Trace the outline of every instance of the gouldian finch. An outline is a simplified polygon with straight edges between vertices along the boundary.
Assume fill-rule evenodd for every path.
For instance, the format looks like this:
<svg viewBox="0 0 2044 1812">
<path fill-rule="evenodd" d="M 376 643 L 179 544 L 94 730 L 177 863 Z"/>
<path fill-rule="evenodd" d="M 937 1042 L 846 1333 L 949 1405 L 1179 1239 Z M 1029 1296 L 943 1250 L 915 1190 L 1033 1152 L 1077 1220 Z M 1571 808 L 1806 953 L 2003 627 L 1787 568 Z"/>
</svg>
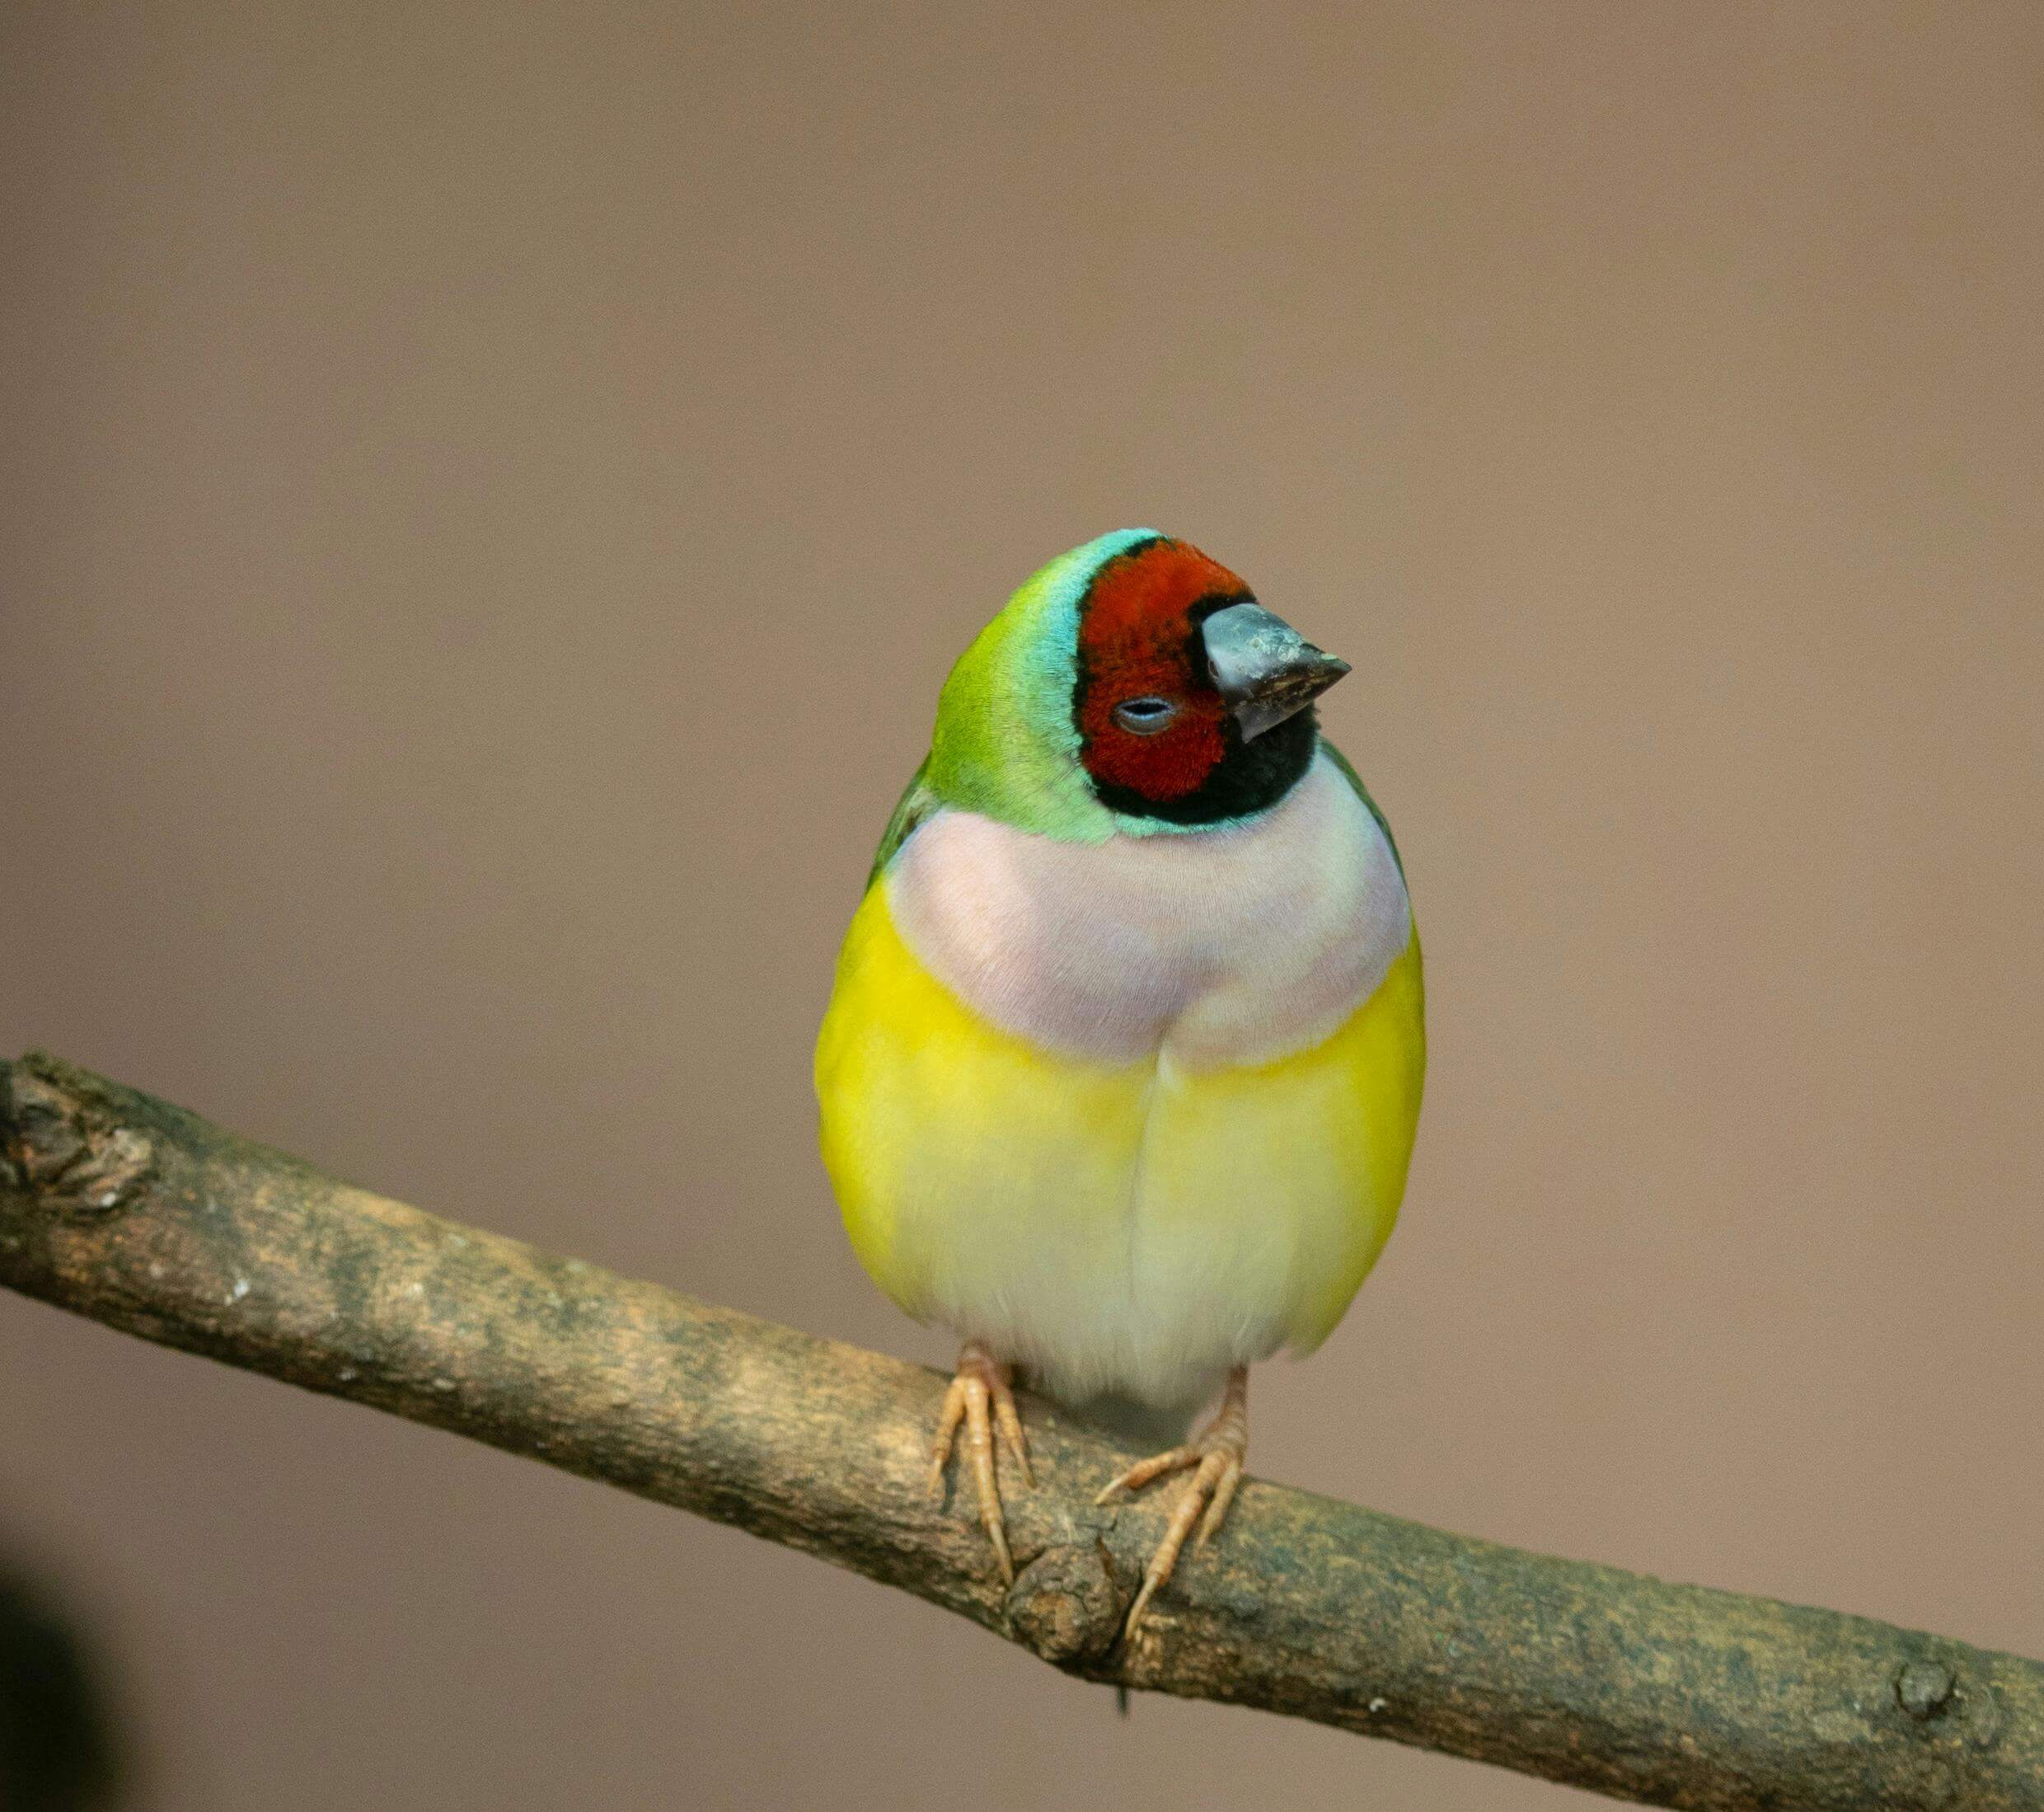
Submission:
<svg viewBox="0 0 2044 1812">
<path fill-rule="evenodd" d="M 1284 1347 L 1310 1353 L 1334 1328 L 1385 1244 L 1401 1203 L 1420 1106 L 1425 1055 L 1421 955 L 1400 862 L 1385 820 L 1348 761 L 1320 734 L 1314 700 L 1349 670 L 1259 604 L 1241 580 L 1184 541 L 1138 528 L 1106 534 L 1055 559 L 1025 583 L 958 660 L 941 692 L 931 751 L 893 814 L 842 948 L 815 1059 L 823 1153 L 857 1258 L 908 1313 L 949 1327 L 963 1342 L 931 1449 L 933 1495 L 961 1429 L 981 1518 L 1003 1580 L 1012 1581 L 994 1441 L 1033 1485 L 1014 1386 L 1018 1378 L 1085 1417 L 1162 1450 L 1109 1483 L 1100 1501 L 1179 1471 L 1190 1473 L 1127 1621 L 1132 1636 L 1197 1524 L 1202 1545 L 1219 1528 L 1242 1476 L 1247 1440 L 1247 1368 Z M 1195 1412 L 1219 1397 L 1212 1420 L 1187 1439 Z"/>
</svg>

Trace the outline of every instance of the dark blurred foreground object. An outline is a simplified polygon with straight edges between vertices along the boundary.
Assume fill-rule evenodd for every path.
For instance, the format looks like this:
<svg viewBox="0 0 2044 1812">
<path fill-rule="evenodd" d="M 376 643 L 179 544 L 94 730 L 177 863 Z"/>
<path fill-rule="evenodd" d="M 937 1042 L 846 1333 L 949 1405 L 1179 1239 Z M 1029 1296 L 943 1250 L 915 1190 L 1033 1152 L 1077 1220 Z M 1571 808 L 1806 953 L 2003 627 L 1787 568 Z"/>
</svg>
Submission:
<svg viewBox="0 0 2044 1812">
<path fill-rule="evenodd" d="M 0 1812 L 77 1812 L 112 1806 L 120 1781 L 119 1757 L 106 1705 L 82 1643 L 48 1601 L 18 1577 L 0 1570 Z"/>
</svg>

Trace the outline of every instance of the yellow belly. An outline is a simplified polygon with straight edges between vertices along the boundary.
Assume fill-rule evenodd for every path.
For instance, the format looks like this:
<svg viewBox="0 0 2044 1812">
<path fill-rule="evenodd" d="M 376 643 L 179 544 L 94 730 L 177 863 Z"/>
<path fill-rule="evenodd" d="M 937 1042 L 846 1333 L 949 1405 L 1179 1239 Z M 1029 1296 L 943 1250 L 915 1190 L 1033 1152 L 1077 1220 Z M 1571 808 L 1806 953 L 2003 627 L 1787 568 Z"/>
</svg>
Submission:
<svg viewBox="0 0 2044 1812">
<path fill-rule="evenodd" d="M 1095 1065 L 1037 1049 L 981 1019 L 928 974 L 894 930 L 883 885 L 873 887 L 848 932 L 815 1058 L 823 1152 L 856 1253 L 877 1283 L 908 1312 L 988 1340 L 1067 1397 L 1114 1389 L 1160 1406 L 1196 1403 L 1228 1365 L 1318 1345 L 1338 1321 L 1388 1238 L 1400 1203 L 1418 1118 L 1424 1064 L 1422 972 L 1417 934 L 1371 996 L 1335 1034 L 1310 1049 L 1252 1068 L 1190 1072 L 1163 1060 Z"/>
</svg>

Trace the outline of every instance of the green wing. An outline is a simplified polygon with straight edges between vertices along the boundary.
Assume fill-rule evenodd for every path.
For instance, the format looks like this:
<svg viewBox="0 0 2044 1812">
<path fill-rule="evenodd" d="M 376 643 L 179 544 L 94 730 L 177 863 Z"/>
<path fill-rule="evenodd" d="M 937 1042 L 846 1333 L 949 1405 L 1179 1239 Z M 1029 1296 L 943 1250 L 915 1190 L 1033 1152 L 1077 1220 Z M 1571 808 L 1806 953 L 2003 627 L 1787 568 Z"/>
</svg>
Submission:
<svg viewBox="0 0 2044 1812">
<path fill-rule="evenodd" d="M 940 801 L 924 778 L 930 763 L 926 756 L 901 797 L 885 829 L 865 884 L 868 891 L 912 833 L 939 808 Z"/>
<path fill-rule="evenodd" d="M 1353 789 L 1375 819 L 1390 846 L 1402 880 L 1404 875 L 1402 861 L 1388 820 L 1350 762 L 1331 742 L 1323 736 L 1320 745 L 1346 778 Z M 901 810 L 898 809 L 897 818 L 901 817 Z M 904 798 L 903 809 L 908 802 Z"/>
</svg>

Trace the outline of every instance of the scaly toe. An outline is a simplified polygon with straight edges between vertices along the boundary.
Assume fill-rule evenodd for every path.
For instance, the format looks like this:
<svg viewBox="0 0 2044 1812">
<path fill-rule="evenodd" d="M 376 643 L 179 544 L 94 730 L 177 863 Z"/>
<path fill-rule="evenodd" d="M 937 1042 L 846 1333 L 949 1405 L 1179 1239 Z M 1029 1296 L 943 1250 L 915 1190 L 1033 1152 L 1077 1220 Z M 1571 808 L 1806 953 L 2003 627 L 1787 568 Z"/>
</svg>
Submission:
<svg viewBox="0 0 2044 1812">
<path fill-rule="evenodd" d="M 1095 1505 L 1105 1505 L 1118 1490 L 1133 1490 L 1170 1472 L 1190 1469 L 1193 1474 L 1174 1507 L 1167 1528 L 1153 1553 L 1124 1627 L 1124 1639 L 1134 1637 L 1156 1594 L 1171 1577 L 1188 1537 L 1197 1550 L 1204 1547 L 1221 1528 L 1244 1476 L 1247 1439 L 1246 1372 L 1240 1368 L 1231 1377 L 1227 1392 L 1212 1421 L 1194 1441 L 1130 1466 L 1099 1494 Z"/>
<path fill-rule="evenodd" d="M 927 1493 L 933 1498 L 941 1495 L 945 1467 L 963 1429 L 963 1460 L 971 1471 L 981 1520 L 992 1546 L 1003 1584 L 1012 1585 L 1015 1575 L 1007 1540 L 995 1458 L 995 1427 L 1029 1484 L 1034 1485 L 1019 1416 L 1015 1406 L 1006 1368 L 997 1364 L 981 1343 L 969 1341 L 961 1351 L 957 1373 L 947 1388 L 932 1444 Z"/>
</svg>

